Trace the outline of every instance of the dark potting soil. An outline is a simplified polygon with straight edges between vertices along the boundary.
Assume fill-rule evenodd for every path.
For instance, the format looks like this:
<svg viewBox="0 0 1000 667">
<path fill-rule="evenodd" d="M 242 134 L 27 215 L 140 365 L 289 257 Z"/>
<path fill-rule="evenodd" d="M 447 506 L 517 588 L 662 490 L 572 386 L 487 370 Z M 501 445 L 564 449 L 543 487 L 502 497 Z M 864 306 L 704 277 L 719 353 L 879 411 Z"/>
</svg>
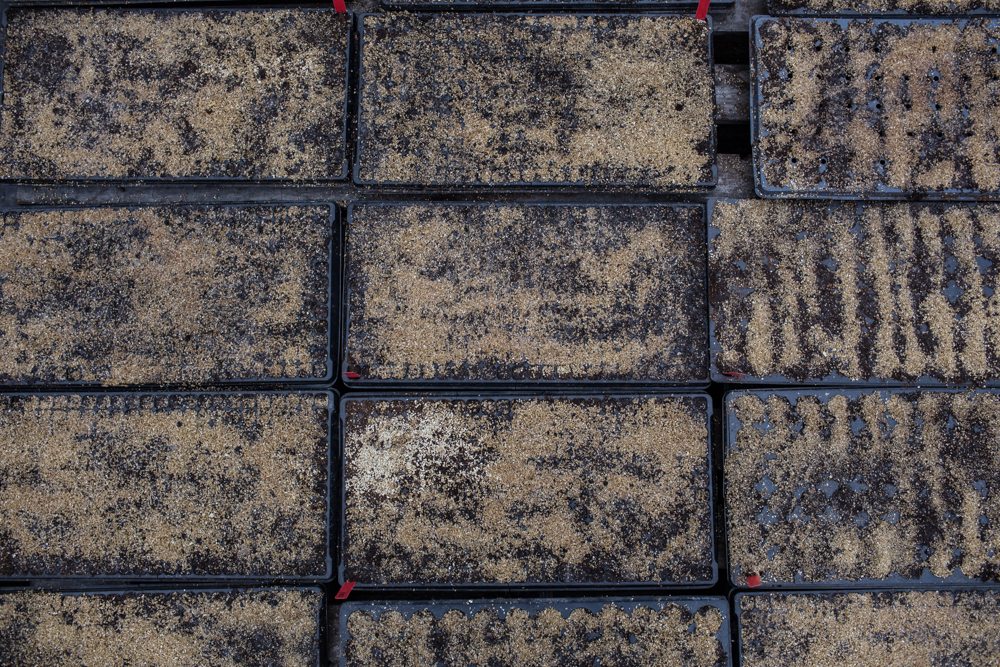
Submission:
<svg viewBox="0 0 1000 667">
<path fill-rule="evenodd" d="M 0 381 L 11 384 L 75 383 L 117 385 L 214 382 L 231 380 L 286 379 L 322 379 L 330 373 L 330 292 L 332 220 L 329 207 L 216 206 L 212 207 L 58 209 L 0 214 L 0 335 L 5 351 L 0 357 Z"/>
<path fill-rule="evenodd" d="M 328 476 L 330 397 L 327 393 L 291 394 L 106 394 L 0 396 L 0 576 L 17 578 L 38 577 L 328 577 Z"/>
<path fill-rule="evenodd" d="M 729 439 L 725 460 L 727 531 L 732 579 L 741 586 L 752 573 L 765 584 L 839 585 L 853 582 L 892 585 L 963 580 L 994 581 L 1000 580 L 1000 540 L 994 528 L 1000 520 L 1000 472 L 995 463 L 1000 456 L 1000 397 L 996 393 L 893 390 L 855 392 L 806 390 L 799 392 L 729 393 L 726 406 Z"/>
<path fill-rule="evenodd" d="M 993 13 L 1000 12 L 1000 0 L 865 0 L 861 2 L 854 0 L 768 0 L 769 13 L 801 12 L 806 13 L 891 14 L 933 15 L 956 15 L 985 12 Z"/>
<path fill-rule="evenodd" d="M 672 600 L 630 599 L 607 602 L 588 600 L 491 601 L 474 603 L 445 602 L 430 604 L 349 604 L 341 615 L 341 639 L 344 650 L 343 667 L 379 667 L 391 665 L 430 664 L 454 667 L 473 665 L 683 665 L 691 667 L 727 667 L 729 651 L 727 608 L 724 600 L 676 598 Z"/>
<path fill-rule="evenodd" d="M 703 584 L 714 580 L 707 396 L 486 399 L 480 400 L 386 399 L 346 399 L 343 418 L 345 511 L 344 578 L 371 585 L 532 584 L 646 583 Z"/>
<path fill-rule="evenodd" d="M 714 329 L 713 371 L 737 378 L 749 376 L 777 381 L 842 381 L 978 383 L 1000 381 L 1000 296 L 996 292 L 1000 254 L 1000 206 L 979 206 L 906 204 L 860 205 L 745 200 L 715 203 L 712 219 L 714 237 L 710 244 L 710 299 Z"/>
<path fill-rule="evenodd" d="M 763 194 L 902 196 L 917 193 L 952 195 L 1000 194 L 1000 116 L 995 112 L 1000 102 L 1000 21 L 984 19 L 954 21 L 764 18 L 754 22 L 757 138 L 754 145 L 758 184 Z"/>
<path fill-rule="evenodd" d="M 745 594 L 737 597 L 742 667 L 786 667 L 790 665 L 808 665 L 812 667 L 906 667 L 938 665 L 952 667 L 1000 665 L 1000 596 L 995 592 L 927 592 L 806 593 Z"/>
<path fill-rule="evenodd" d="M 525 185 L 630 186 L 651 189 L 687 189 L 714 184 L 714 107 L 708 25 L 692 16 L 451 14 L 389 14 L 367 15 L 363 19 L 357 177 L 363 183 L 457 186 L 470 185 Z"/>
<path fill-rule="evenodd" d="M 135 592 L 94 594 L 27 591 L 0 594 L 0 664 L 78 667 L 82 665 L 142 665 L 152 667 L 184 665 L 212 665 L 218 667 L 315 667 L 319 659 L 321 593 L 317 590 L 276 589 L 248 591 Z"/>
<path fill-rule="evenodd" d="M 691 206 L 632 206 L 414 205 L 354 205 L 347 229 L 347 369 L 363 382 L 638 381 L 677 383 L 704 381 L 707 374 L 707 329 L 705 291 L 705 241 L 703 208 Z"/>
<path fill-rule="evenodd" d="M 8 12 L 2 107 L 0 111 L 0 178 L 41 180 L 66 179 L 219 178 L 312 180 L 344 178 L 347 49 L 350 21 L 329 10 L 202 11 L 179 9 L 14 9 Z"/>
</svg>

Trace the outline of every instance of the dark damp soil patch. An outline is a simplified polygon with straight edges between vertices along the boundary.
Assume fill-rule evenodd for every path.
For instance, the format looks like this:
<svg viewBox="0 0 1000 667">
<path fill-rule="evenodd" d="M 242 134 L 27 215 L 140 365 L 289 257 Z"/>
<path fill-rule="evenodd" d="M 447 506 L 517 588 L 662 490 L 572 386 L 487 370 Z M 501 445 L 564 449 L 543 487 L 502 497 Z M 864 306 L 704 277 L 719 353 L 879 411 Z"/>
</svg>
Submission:
<svg viewBox="0 0 1000 667">
<path fill-rule="evenodd" d="M 744 586 L 748 575 L 758 575 L 765 584 L 843 584 L 868 580 L 892 584 L 950 580 L 996 582 L 1000 577 L 1000 543 L 993 528 L 1000 519 L 1000 478 L 991 463 L 999 454 L 994 444 L 1000 434 L 1000 397 L 993 392 L 953 393 L 926 391 L 776 394 L 756 392 L 729 398 L 730 440 L 725 458 L 726 504 L 730 565 L 734 581 Z"/>
<path fill-rule="evenodd" d="M 976 206 L 897 204 L 875 206 L 747 200 L 715 204 L 712 223 L 719 232 L 710 245 L 710 299 L 714 324 L 714 364 L 716 372 L 789 381 L 828 381 L 982 383 L 1000 380 L 1000 318 L 996 290 L 1000 245 L 1000 208 L 989 204 Z"/>
<path fill-rule="evenodd" d="M 357 177 L 363 182 L 421 185 L 529 185 L 632 186 L 653 189 L 693 188 L 713 182 L 713 85 L 709 59 L 709 36 L 706 24 L 691 17 L 610 15 L 596 16 L 539 15 L 383 14 L 363 18 Z"/>
<path fill-rule="evenodd" d="M 327 572 L 329 411 L 327 394 L 161 395 L 91 395 L 9 396 L 0 400 L 0 577 L 98 577 L 325 577 Z"/>
<path fill-rule="evenodd" d="M 603 207 L 488 205 L 356 205 L 347 230 L 348 327 L 345 346 L 348 371 L 367 381 L 642 381 L 680 383 L 703 380 L 707 363 L 703 212 L 699 208 L 659 206 Z"/>
<path fill-rule="evenodd" d="M 495 400 L 348 400 L 344 403 L 345 511 L 344 577 L 366 584 L 574 584 L 640 582 L 692 585 L 713 579 L 707 416 L 707 397 L 648 398 L 582 398 Z"/>
<path fill-rule="evenodd" d="M 741 655 L 744 667 L 783 667 L 790 664 L 813 665 L 843 664 L 870 667 L 889 664 L 960 665 L 990 665 L 1000 663 L 1000 643 L 997 639 L 1000 628 L 1000 600 L 995 592 L 927 592 L 872 593 L 776 594 L 745 595 L 738 599 Z"/>
<path fill-rule="evenodd" d="M 13 665 L 109 665 L 113 664 L 152 665 L 209 664 L 223 666 L 318 665 L 319 655 L 321 595 L 319 591 L 283 589 L 209 592 L 83 594 L 31 591 L 0 594 L 0 646 L 4 647 L 4 659 Z"/>
<path fill-rule="evenodd" d="M 12 9 L 8 15 L 0 144 L 0 178 L 41 180 L 64 179 L 219 178 L 305 180 L 345 177 L 346 68 L 349 21 L 329 11 L 201 11 L 170 8 L 157 10 L 75 9 Z"/>
<path fill-rule="evenodd" d="M 4 294 L 0 302 L 1 380 L 13 384 L 79 383 L 112 385 L 215 382 L 229 380 L 322 378 L 329 372 L 331 240 L 332 232 L 329 207 L 270 207 L 264 206 L 54 210 L 10 213 L 0 216 L 0 280 Z"/>
<path fill-rule="evenodd" d="M 755 23 L 758 135 L 756 146 L 759 181 L 768 192 L 891 195 L 923 193 L 1000 193 L 997 99 L 1000 74 L 997 46 L 1000 41 L 1000 22 L 983 19 L 932 22 L 777 18 Z"/>
</svg>

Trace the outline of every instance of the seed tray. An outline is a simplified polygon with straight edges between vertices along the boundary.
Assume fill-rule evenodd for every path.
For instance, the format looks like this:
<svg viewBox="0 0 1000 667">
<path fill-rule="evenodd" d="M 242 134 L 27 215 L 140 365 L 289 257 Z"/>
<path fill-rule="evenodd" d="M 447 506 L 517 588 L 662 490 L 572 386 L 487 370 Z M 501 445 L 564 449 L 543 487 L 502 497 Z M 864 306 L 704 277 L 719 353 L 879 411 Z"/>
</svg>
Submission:
<svg viewBox="0 0 1000 667">
<path fill-rule="evenodd" d="M 751 119 L 756 189 L 761 197 L 810 197 L 856 199 L 895 199 L 924 198 L 986 200 L 1000 198 L 1000 169 L 995 156 L 1000 149 L 998 117 L 994 112 L 1000 98 L 1000 71 L 996 54 L 1000 38 L 1000 20 L 794 18 L 756 17 L 752 23 L 752 76 Z M 796 83 L 803 79 L 812 84 L 804 87 Z"/>
<path fill-rule="evenodd" d="M 4 0 L 3 4 L 10 8 L 53 9 L 80 8 L 107 8 L 108 6 L 132 9 L 153 8 L 168 8 L 187 5 L 199 5 L 205 8 L 213 9 L 218 6 L 235 5 L 245 8 L 254 8 L 267 6 L 250 4 L 243 0 Z"/>
<path fill-rule="evenodd" d="M 70 8 L 88 8 L 92 7 L 103 8 L 111 6 L 134 9 L 135 8 L 167 8 L 188 5 L 198 5 L 211 9 L 217 6 L 236 5 L 245 8 L 258 8 L 268 6 L 264 4 L 249 4 L 244 0 L 4 0 L 5 6 L 14 8 L 23 7 L 36 9 L 41 8 L 53 8 L 57 9 Z M 292 4 L 290 0 L 282 0 L 286 5 Z"/>
<path fill-rule="evenodd" d="M 331 537 L 332 506 L 332 418 L 337 397 L 331 392 L 0 394 L 0 581 L 48 580 L 71 581 L 326 581 L 332 576 Z"/>
<path fill-rule="evenodd" d="M 344 289 L 344 360 L 341 374 L 348 386 L 496 385 L 589 383 L 614 384 L 704 384 L 707 380 L 707 321 L 705 287 L 703 207 L 679 204 L 624 206 L 547 204 L 373 203 L 352 205 L 348 211 Z"/>
<path fill-rule="evenodd" d="M 17 387 L 118 386 L 151 387 L 270 382 L 288 384 L 328 382 L 333 375 L 338 303 L 333 283 L 339 251 L 338 211 L 328 204 L 163 206 L 23 209 L 0 214 L 0 281 L 5 285 L 0 307 L 7 352 L 0 361 L 0 384 Z"/>
<path fill-rule="evenodd" d="M 402 664 L 407 656 L 422 655 L 432 664 L 695 664 L 707 667 L 728 667 L 732 665 L 728 605 L 724 598 L 617 598 L 593 599 L 552 599 L 463 601 L 434 601 L 419 603 L 348 603 L 340 606 L 340 667 L 364 667 L 368 665 Z M 362 643 L 360 631 L 386 633 Z M 419 614 L 421 626 L 408 633 L 408 623 Z M 656 623 L 656 618 L 665 614 L 671 621 Z M 383 628 L 385 617 L 391 618 L 389 627 Z"/>
<path fill-rule="evenodd" d="M 735 585 L 747 587 L 747 577 L 755 574 L 766 588 L 812 588 L 995 586 L 1000 579 L 1000 543 L 991 537 L 992 527 L 1000 516 L 990 497 L 1000 485 L 992 463 L 1000 423 L 993 422 L 1000 409 L 1000 392 L 908 389 L 858 390 L 826 390 L 740 391 L 725 395 L 725 490 L 730 577 Z"/>
<path fill-rule="evenodd" d="M 443 13 L 363 14 L 360 18 L 359 112 L 354 180 L 357 184 L 408 187 L 431 187 L 459 191 L 475 186 L 601 190 L 688 191 L 713 187 L 716 182 L 714 106 L 710 25 L 689 16 L 663 14 Z M 632 98 L 645 96 L 640 105 Z"/>
<path fill-rule="evenodd" d="M 356 581 L 356 590 L 472 590 L 709 587 L 717 580 L 712 509 L 711 401 L 705 394 L 588 394 L 394 395 L 351 395 L 343 399 L 340 412 L 342 453 L 339 582 Z M 691 490 L 681 499 L 677 489 Z"/>
<path fill-rule="evenodd" d="M 436 10 L 441 11 L 454 10 L 477 11 L 531 10 L 563 10 L 596 11 L 615 9 L 644 10 L 675 10 L 697 7 L 698 0 L 381 0 L 381 7 L 392 10 Z M 712 9 L 731 8 L 734 4 L 734 0 L 713 0 L 711 4 Z"/>
<path fill-rule="evenodd" d="M 322 665 L 325 653 L 321 640 L 326 614 L 320 589 L 269 589 L 120 590 L 112 591 L 60 592 L 25 590 L 0 592 L 0 642 L 3 664 L 61 666 L 127 664 L 140 665 L 193 664 L 237 664 L 249 667 L 271 665 Z"/>
<path fill-rule="evenodd" d="M 330 9 L 230 6 L 201 9 L 174 6 L 130 8 L 14 7 L 4 10 L 4 87 L 0 109 L 0 180 L 30 183 L 241 182 L 318 182 L 347 179 L 347 121 L 351 20 Z M 94 69 L 92 62 L 107 62 L 107 67 Z"/>
<path fill-rule="evenodd" d="M 870 0 L 862 3 L 852 2 L 848 0 L 768 0 L 767 6 L 769 14 L 786 15 L 818 15 L 857 16 L 895 16 L 916 15 L 963 16 L 988 15 L 1000 13 L 1000 3 L 995 0 Z"/>
<path fill-rule="evenodd" d="M 1000 206 L 988 205 L 884 203 L 864 204 L 746 200 L 715 200 L 709 208 L 709 278 L 711 373 L 715 382 L 757 384 L 908 385 L 996 385 L 1000 379 L 1000 352 L 989 332 L 998 325 L 993 304 L 1000 252 Z"/>
<path fill-rule="evenodd" d="M 854 667 L 882 667 L 886 665 L 992 665 L 1000 663 L 1000 599 L 996 591 L 872 591 L 863 592 L 740 593 L 733 598 L 738 626 L 737 648 L 742 667 L 783 667 L 787 665 L 850 665 Z"/>
</svg>

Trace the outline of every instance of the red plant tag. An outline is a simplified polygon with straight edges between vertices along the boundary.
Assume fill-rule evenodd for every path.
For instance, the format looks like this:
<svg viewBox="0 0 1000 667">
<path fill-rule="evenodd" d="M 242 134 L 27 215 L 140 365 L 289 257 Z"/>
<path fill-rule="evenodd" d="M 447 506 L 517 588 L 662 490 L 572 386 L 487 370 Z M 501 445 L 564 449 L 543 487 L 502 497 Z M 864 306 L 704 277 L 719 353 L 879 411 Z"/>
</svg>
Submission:
<svg viewBox="0 0 1000 667">
<path fill-rule="evenodd" d="M 355 582 L 348 580 L 343 584 L 335 595 L 335 600 L 346 600 L 349 596 L 355 586 Z"/>
<path fill-rule="evenodd" d="M 698 6 L 696 12 L 696 19 L 698 20 L 705 21 L 707 17 L 710 4 L 710 0 L 699 0 Z"/>
<path fill-rule="evenodd" d="M 756 574 L 752 574 L 747 576 L 746 581 L 748 588 L 755 588 L 760 586 L 762 582 L 760 576 Z"/>
<path fill-rule="evenodd" d="M 731 371 L 724 371 L 720 373 L 727 377 L 738 379 L 745 377 L 745 374 L 741 372 Z"/>
<path fill-rule="evenodd" d="M 345 0 L 333 0 L 333 5 L 336 12 L 340 14 L 345 14 L 347 11 L 346 4 Z"/>
<path fill-rule="evenodd" d="M 346 371 L 344 375 L 348 379 L 355 380 L 361 378 L 360 374 L 354 371 Z"/>
</svg>

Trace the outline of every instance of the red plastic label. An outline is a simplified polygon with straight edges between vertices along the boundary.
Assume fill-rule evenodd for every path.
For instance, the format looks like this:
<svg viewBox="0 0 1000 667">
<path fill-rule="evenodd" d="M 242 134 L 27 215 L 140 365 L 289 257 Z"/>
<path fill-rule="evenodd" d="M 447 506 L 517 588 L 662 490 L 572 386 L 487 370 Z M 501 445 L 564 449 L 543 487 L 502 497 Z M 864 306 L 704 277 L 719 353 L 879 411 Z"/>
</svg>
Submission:
<svg viewBox="0 0 1000 667">
<path fill-rule="evenodd" d="M 746 375 L 742 372 L 728 371 L 723 371 L 721 374 L 727 377 L 738 379 L 742 378 Z"/>
<path fill-rule="evenodd" d="M 336 12 L 344 15 L 347 11 L 346 4 L 345 0 L 333 0 L 333 5 Z"/>
<path fill-rule="evenodd" d="M 344 375 L 348 379 L 354 380 L 359 379 L 361 378 L 360 374 L 354 371 L 346 371 Z"/>
<path fill-rule="evenodd" d="M 343 584 L 335 595 L 335 600 L 346 600 L 349 596 L 355 585 L 355 582 L 348 580 Z"/>
<path fill-rule="evenodd" d="M 752 574 L 747 576 L 746 581 L 748 588 L 755 588 L 760 586 L 762 582 L 760 576 L 756 574 Z"/>
<path fill-rule="evenodd" d="M 703 21 L 705 21 L 707 17 L 711 0 L 699 0 L 698 6 L 696 12 L 696 19 Z"/>
</svg>

